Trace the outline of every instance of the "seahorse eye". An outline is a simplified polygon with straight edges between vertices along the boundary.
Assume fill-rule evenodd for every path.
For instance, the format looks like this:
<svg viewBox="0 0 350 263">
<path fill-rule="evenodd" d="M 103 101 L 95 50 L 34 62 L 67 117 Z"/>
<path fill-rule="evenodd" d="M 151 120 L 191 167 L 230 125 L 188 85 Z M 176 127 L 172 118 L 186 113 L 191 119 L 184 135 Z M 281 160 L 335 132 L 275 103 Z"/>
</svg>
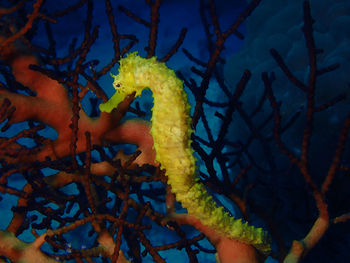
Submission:
<svg viewBox="0 0 350 263">
<path fill-rule="evenodd" d="M 122 86 L 120 82 L 114 82 L 113 85 L 114 88 L 117 89 L 121 87 Z"/>
</svg>

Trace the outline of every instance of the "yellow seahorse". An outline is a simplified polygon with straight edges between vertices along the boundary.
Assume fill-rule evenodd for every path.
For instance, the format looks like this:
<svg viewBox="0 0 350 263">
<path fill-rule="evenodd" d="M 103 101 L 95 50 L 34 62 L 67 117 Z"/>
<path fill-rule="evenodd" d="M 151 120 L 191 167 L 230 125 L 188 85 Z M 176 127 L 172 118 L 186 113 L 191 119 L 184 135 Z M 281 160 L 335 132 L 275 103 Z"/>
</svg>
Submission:
<svg viewBox="0 0 350 263">
<path fill-rule="evenodd" d="M 117 91 L 107 103 L 99 105 L 102 112 L 109 112 L 114 108 L 129 94 L 136 92 L 136 96 L 140 96 L 143 89 L 148 88 L 153 92 L 154 106 L 152 110 L 151 129 L 156 155 L 156 160 L 166 172 L 168 180 L 177 199 L 187 211 L 191 215 L 200 220 L 204 224 L 226 237 L 250 244 L 265 254 L 269 253 L 271 249 L 269 235 L 261 229 L 251 226 L 229 215 L 222 207 L 218 207 L 196 174 L 196 166 L 190 139 L 193 131 L 191 127 L 190 106 L 187 100 L 187 96 L 183 88 L 183 83 L 176 75 L 174 71 L 170 69 L 164 63 L 156 61 L 156 57 L 146 59 L 139 56 L 134 52 L 120 60 L 119 74 L 114 77 L 113 85 Z"/>
</svg>

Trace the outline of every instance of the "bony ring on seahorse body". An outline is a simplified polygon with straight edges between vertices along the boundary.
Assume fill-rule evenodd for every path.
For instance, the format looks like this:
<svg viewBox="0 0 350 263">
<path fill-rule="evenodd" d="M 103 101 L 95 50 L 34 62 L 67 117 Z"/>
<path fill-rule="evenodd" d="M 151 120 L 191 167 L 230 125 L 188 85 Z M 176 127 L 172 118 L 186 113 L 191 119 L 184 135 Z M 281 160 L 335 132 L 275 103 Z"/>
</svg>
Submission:
<svg viewBox="0 0 350 263">
<path fill-rule="evenodd" d="M 110 112 L 129 94 L 136 92 L 135 96 L 140 96 L 143 89 L 150 88 L 153 94 L 154 106 L 152 110 L 151 129 L 156 155 L 156 160 L 166 172 L 168 180 L 177 199 L 187 210 L 189 214 L 200 220 L 202 224 L 206 225 L 225 237 L 237 240 L 244 243 L 252 245 L 264 254 L 268 254 L 271 250 L 269 235 L 260 228 L 255 228 L 228 214 L 222 207 L 218 207 L 196 175 L 196 166 L 191 145 L 191 135 L 193 131 L 191 127 L 190 106 L 187 100 L 187 96 L 184 90 L 182 81 L 176 76 L 174 71 L 170 69 L 164 63 L 156 61 L 156 57 L 146 59 L 141 57 L 135 52 L 129 54 L 120 60 L 119 75 L 113 75 L 114 80 L 113 84 L 117 91 L 106 104 L 100 104 L 100 111 Z"/>
</svg>

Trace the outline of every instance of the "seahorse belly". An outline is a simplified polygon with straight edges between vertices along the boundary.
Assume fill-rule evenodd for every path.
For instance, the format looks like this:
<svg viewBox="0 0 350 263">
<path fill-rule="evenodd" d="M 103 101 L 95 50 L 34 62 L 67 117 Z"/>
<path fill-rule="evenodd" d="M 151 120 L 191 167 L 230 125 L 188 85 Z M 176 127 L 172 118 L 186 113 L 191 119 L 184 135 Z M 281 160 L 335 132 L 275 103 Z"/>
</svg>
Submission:
<svg viewBox="0 0 350 263">
<path fill-rule="evenodd" d="M 196 166 L 191 145 L 191 135 L 193 131 L 191 127 L 190 106 L 181 80 L 177 78 L 174 71 L 166 67 L 164 63 L 158 62 L 155 57 L 148 59 L 142 58 L 135 53 L 131 53 L 120 61 L 119 74 L 115 77 L 114 85 L 117 90 L 114 101 L 101 105 L 100 109 L 104 111 L 110 111 L 127 95 L 136 91 L 136 95 L 140 95 L 143 89 L 147 88 L 151 89 L 154 99 L 154 106 L 152 110 L 152 120 L 151 133 L 153 137 L 156 154 L 156 160 L 166 172 L 170 184 L 177 200 L 187 209 L 189 214 L 197 218 L 203 223 L 226 237 L 238 240 L 252 245 L 265 254 L 271 251 L 269 235 L 261 229 L 250 226 L 246 223 L 242 223 L 241 219 L 235 219 L 226 212 L 222 207 L 218 207 L 205 188 L 200 182 L 196 174 Z"/>
</svg>

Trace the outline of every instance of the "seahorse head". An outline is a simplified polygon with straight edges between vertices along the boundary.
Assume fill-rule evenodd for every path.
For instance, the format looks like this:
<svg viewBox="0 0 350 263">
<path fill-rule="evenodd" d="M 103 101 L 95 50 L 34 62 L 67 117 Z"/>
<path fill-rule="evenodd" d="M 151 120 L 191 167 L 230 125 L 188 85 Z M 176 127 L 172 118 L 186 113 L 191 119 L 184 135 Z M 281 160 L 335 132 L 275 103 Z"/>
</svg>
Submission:
<svg viewBox="0 0 350 263">
<path fill-rule="evenodd" d="M 156 61 L 155 58 L 150 59 L 146 59 L 139 56 L 136 51 L 129 54 L 124 58 L 120 60 L 119 74 L 116 76 L 112 75 L 114 78 L 113 86 L 121 93 L 132 94 L 130 93 L 136 92 L 136 96 L 141 95 L 142 90 L 146 88 L 148 84 L 146 72 L 153 60 Z"/>
<path fill-rule="evenodd" d="M 119 61 L 120 65 L 118 75 L 110 74 L 114 78 L 113 85 L 116 90 L 115 94 L 105 103 L 100 105 L 100 110 L 103 112 L 111 112 L 113 108 L 116 108 L 121 101 L 123 101 L 126 96 L 136 92 L 135 96 L 141 96 L 142 91 L 145 87 L 145 84 L 140 76 L 147 60 L 137 55 L 137 51 L 129 54 L 124 58 Z"/>
</svg>

